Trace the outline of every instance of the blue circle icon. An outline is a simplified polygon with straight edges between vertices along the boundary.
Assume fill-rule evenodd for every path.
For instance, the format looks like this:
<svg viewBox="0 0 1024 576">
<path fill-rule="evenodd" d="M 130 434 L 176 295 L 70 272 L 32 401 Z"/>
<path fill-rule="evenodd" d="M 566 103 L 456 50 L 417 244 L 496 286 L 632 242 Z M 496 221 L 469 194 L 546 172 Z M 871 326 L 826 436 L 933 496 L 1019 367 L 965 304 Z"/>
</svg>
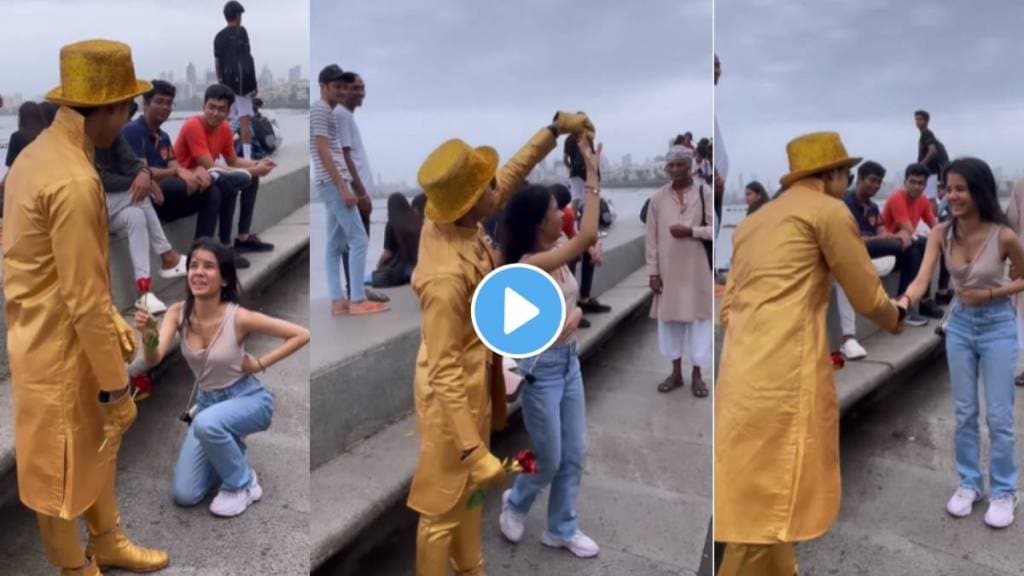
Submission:
<svg viewBox="0 0 1024 576">
<path fill-rule="evenodd" d="M 551 276 L 535 266 L 517 263 L 501 267 L 488 274 L 479 285 L 474 293 L 471 304 L 472 323 L 479 338 L 492 351 L 509 358 L 522 358 L 534 356 L 544 351 L 556 341 L 565 322 L 566 310 L 564 298 L 556 282 Z"/>
</svg>

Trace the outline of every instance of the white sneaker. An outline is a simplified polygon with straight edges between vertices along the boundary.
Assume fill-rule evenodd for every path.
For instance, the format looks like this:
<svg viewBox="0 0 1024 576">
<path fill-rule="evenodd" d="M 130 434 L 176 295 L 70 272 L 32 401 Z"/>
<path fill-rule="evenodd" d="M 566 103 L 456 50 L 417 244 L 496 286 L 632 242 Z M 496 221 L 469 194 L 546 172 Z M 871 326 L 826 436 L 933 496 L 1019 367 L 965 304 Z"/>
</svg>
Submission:
<svg viewBox="0 0 1024 576">
<path fill-rule="evenodd" d="M 524 524 L 526 516 L 512 510 L 508 504 L 508 499 L 511 493 L 511 489 L 504 491 L 502 498 L 503 505 L 499 520 L 501 532 L 507 540 L 513 543 L 517 543 L 521 540 L 524 533 Z"/>
<path fill-rule="evenodd" d="M 178 263 L 173 268 L 167 269 L 162 269 L 158 272 L 160 277 L 166 279 L 172 279 L 184 277 L 187 275 L 186 259 L 184 256 L 179 256 Z"/>
<path fill-rule="evenodd" d="M 893 256 L 883 256 L 872 260 L 872 264 L 873 264 L 879 277 L 884 277 L 894 270 L 896 263 L 896 258 Z"/>
<path fill-rule="evenodd" d="M 841 347 L 840 350 L 846 359 L 851 360 L 859 360 L 864 358 L 868 355 L 866 351 L 856 340 L 852 338 L 845 341 Z"/>
<path fill-rule="evenodd" d="M 599 551 L 598 545 L 590 538 L 578 530 L 570 539 L 564 539 L 554 535 L 547 531 L 544 532 L 541 541 L 543 545 L 554 548 L 566 548 L 576 556 L 582 558 L 590 558 L 598 555 Z"/>
<path fill-rule="evenodd" d="M 992 528 L 1005 528 L 1011 525 L 1014 521 L 1014 512 L 1019 502 L 1017 496 L 1012 494 L 1008 494 L 990 500 L 989 507 L 984 519 L 985 523 Z"/>
<path fill-rule="evenodd" d="M 974 503 L 981 500 L 981 495 L 973 489 L 962 487 L 958 487 L 956 491 L 947 503 L 946 508 L 948 513 L 956 517 L 962 518 L 970 515 L 972 511 Z"/>
<path fill-rule="evenodd" d="M 220 490 L 211 503 L 210 508 L 211 513 L 218 516 L 225 517 L 232 517 L 240 515 L 247 509 L 249 505 L 259 500 L 262 496 L 262 490 L 259 484 L 255 471 L 253 469 L 252 474 L 252 480 L 248 486 L 239 490 Z"/>
<path fill-rule="evenodd" d="M 139 303 L 147 308 L 151 315 L 155 316 L 166 312 L 167 306 L 151 292 L 148 292 L 139 298 Z"/>
</svg>

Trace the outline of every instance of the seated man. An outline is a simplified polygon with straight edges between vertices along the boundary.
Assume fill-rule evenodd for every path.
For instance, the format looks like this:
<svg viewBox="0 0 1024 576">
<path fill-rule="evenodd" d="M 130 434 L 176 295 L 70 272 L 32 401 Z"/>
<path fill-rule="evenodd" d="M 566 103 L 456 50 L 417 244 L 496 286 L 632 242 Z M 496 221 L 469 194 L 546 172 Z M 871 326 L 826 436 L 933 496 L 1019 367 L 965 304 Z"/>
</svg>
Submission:
<svg viewBox="0 0 1024 576">
<path fill-rule="evenodd" d="M 903 293 L 916 276 L 923 258 L 927 239 L 916 232 L 922 220 L 929 227 L 933 227 L 938 223 L 930 202 L 923 194 L 928 176 L 928 168 L 921 164 L 912 163 L 905 169 L 905 187 L 894 191 L 886 202 L 882 212 L 882 221 L 886 231 L 899 238 L 904 248 L 899 264 L 900 268 L 899 295 Z M 928 320 L 921 315 L 939 319 L 943 317 L 944 311 L 933 303 L 928 297 L 920 301 L 919 310 L 907 312 L 906 325 L 923 326 Z"/>
<path fill-rule="evenodd" d="M 157 183 L 164 198 L 163 203 L 156 205 L 155 210 L 161 222 L 170 222 L 196 214 L 197 218 L 194 238 L 215 237 L 221 202 L 221 193 L 204 167 L 198 165 L 191 171 L 177 164 L 170 136 L 160 128 L 172 113 L 176 89 L 172 84 L 159 80 L 152 80 L 153 89 L 143 95 L 143 114 L 138 118 L 124 126 L 122 135 L 137 157 L 145 161 L 153 180 Z"/>
<path fill-rule="evenodd" d="M 175 143 L 174 152 L 178 161 L 185 169 L 192 170 L 200 165 L 210 172 L 221 192 L 218 236 L 221 243 L 230 247 L 234 214 L 235 198 L 240 195 L 240 211 L 237 236 L 234 242 L 235 262 L 238 268 L 249 267 L 249 262 L 238 254 L 242 252 L 261 252 L 273 250 L 273 245 L 263 242 L 255 235 L 250 233 L 258 187 L 258 178 L 269 173 L 276 165 L 271 159 L 255 161 L 238 157 L 235 152 L 231 130 L 227 121 L 227 116 L 235 97 L 230 88 L 215 83 L 205 90 L 203 113 L 185 120 Z M 214 165 L 219 158 L 223 158 L 230 170 Z"/>
<path fill-rule="evenodd" d="M 119 135 L 109 149 L 96 147 L 94 157 L 94 164 L 104 187 L 110 233 L 118 236 L 127 235 L 136 284 L 142 303 L 154 314 L 165 312 L 167 308 L 150 290 L 150 249 L 161 257 L 161 269 L 159 273 L 162 278 L 178 278 L 186 275 L 186 259 L 172 248 L 165 235 L 153 204 L 162 204 L 164 200 L 159 187 L 154 181 L 151 172 L 135 154 L 124 138 Z"/>
</svg>

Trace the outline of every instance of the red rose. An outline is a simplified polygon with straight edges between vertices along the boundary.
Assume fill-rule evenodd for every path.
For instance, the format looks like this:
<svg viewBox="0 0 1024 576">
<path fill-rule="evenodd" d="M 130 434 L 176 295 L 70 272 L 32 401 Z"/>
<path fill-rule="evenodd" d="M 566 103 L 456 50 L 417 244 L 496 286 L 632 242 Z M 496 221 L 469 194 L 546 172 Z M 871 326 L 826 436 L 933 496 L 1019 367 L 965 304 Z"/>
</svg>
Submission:
<svg viewBox="0 0 1024 576">
<path fill-rule="evenodd" d="M 842 369 L 845 365 L 845 359 L 842 353 L 838 351 L 831 352 L 831 362 L 835 370 Z"/>
<path fill-rule="evenodd" d="M 137 393 L 141 395 L 147 395 L 151 393 L 153 385 L 152 380 L 147 372 L 130 377 L 130 381 L 133 387 L 138 391 Z"/>
<path fill-rule="evenodd" d="M 532 451 L 526 450 L 522 450 L 516 456 L 516 461 L 522 469 L 522 473 L 527 474 L 535 474 L 537 471 L 536 456 Z"/>
</svg>

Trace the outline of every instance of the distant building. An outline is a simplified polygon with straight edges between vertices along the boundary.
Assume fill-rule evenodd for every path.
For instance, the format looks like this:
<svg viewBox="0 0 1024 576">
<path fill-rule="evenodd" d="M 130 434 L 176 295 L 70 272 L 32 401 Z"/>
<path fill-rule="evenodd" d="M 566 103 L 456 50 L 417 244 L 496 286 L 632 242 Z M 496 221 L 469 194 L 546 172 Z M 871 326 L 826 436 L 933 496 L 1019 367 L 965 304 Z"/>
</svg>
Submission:
<svg viewBox="0 0 1024 576">
<path fill-rule="evenodd" d="M 196 69 L 193 63 L 190 61 L 186 68 L 186 80 L 189 85 L 195 85 L 197 82 L 197 78 Z"/>
<path fill-rule="evenodd" d="M 272 72 L 268 65 L 264 64 L 259 76 L 258 82 L 260 87 L 264 89 L 268 88 L 274 85 L 274 77 Z"/>
<path fill-rule="evenodd" d="M 289 69 L 288 76 L 289 82 L 297 82 L 301 80 L 301 65 L 297 65 Z"/>
<path fill-rule="evenodd" d="M 215 71 L 207 69 L 206 72 L 206 84 L 211 85 L 217 83 L 218 81 Z"/>
</svg>

